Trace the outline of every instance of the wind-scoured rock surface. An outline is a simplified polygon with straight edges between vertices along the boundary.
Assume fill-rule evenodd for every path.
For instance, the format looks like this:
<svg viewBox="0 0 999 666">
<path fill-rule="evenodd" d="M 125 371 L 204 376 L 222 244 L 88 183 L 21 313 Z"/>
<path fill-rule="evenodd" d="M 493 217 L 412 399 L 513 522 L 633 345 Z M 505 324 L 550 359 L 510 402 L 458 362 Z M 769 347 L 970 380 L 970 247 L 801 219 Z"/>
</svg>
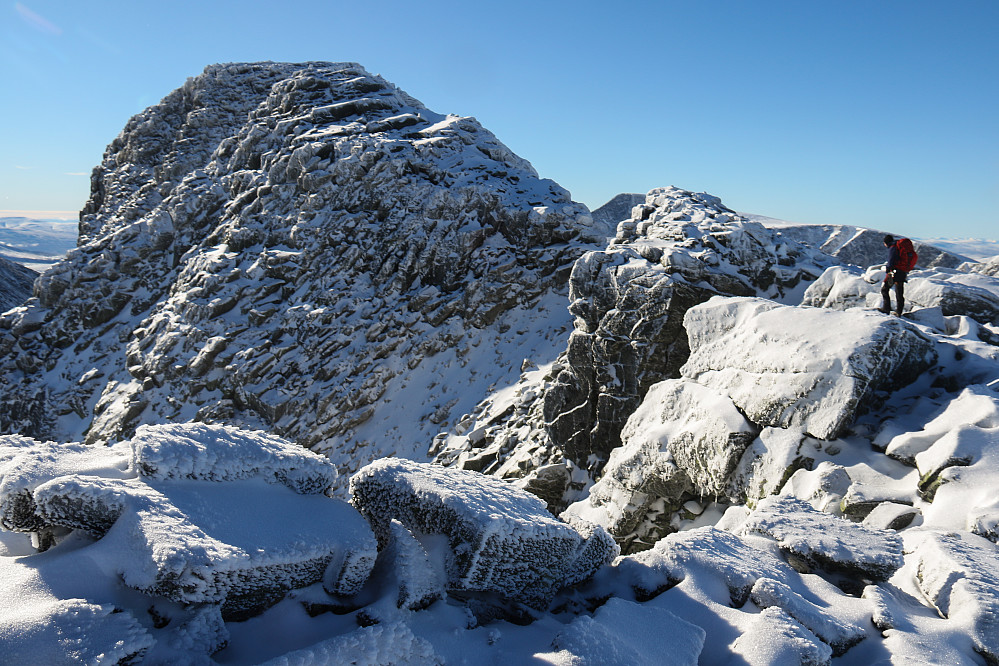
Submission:
<svg viewBox="0 0 999 666">
<path fill-rule="evenodd" d="M 353 469 L 384 454 L 424 457 L 431 436 L 473 405 L 492 382 L 515 374 L 525 355 L 554 355 L 558 328 L 536 315 L 554 309 L 582 240 L 606 235 L 558 184 L 545 180 L 472 119 L 437 115 L 391 84 L 352 63 L 215 65 L 131 121 L 94 171 L 92 196 L 81 217 L 80 246 L 36 284 L 33 300 L 0 321 L 0 429 L 46 438 L 103 442 L 127 438 L 142 423 L 205 421 L 264 428 L 331 456 Z M 468 369 L 463 384 L 432 383 L 455 363 Z M 477 360 L 474 348 L 489 349 L 491 357 Z"/>
</svg>

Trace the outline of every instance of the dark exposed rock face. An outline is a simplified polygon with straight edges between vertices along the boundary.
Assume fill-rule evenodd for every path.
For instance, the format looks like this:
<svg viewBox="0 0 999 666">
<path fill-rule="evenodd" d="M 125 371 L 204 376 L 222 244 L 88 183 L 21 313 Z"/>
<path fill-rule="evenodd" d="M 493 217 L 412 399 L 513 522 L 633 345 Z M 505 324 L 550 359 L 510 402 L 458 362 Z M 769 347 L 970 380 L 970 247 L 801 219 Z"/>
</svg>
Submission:
<svg viewBox="0 0 999 666">
<path fill-rule="evenodd" d="M 615 196 L 610 200 L 598 208 L 592 211 L 591 214 L 595 222 L 606 224 L 613 228 L 620 222 L 631 218 L 631 212 L 634 207 L 645 203 L 645 194 L 633 193 L 622 193 Z"/>
<path fill-rule="evenodd" d="M 0 321 L 0 430 L 46 437 L 103 442 L 128 437 L 140 423 L 196 420 L 262 427 L 320 451 L 339 451 L 348 469 L 384 454 L 424 455 L 430 439 L 497 380 L 515 372 L 522 358 L 499 357 L 489 372 L 470 373 L 467 386 L 446 385 L 421 396 L 405 420 L 416 428 L 387 435 L 397 408 L 388 402 L 415 371 L 423 376 L 462 361 L 472 346 L 539 336 L 519 323 L 564 288 L 572 261 L 586 248 L 585 240 L 607 235 L 556 183 L 538 178 L 533 168 L 470 118 L 437 115 L 391 84 L 351 63 L 215 65 L 129 122 L 92 175 L 92 196 L 81 216 L 79 247 L 40 280 L 25 311 Z"/>
</svg>

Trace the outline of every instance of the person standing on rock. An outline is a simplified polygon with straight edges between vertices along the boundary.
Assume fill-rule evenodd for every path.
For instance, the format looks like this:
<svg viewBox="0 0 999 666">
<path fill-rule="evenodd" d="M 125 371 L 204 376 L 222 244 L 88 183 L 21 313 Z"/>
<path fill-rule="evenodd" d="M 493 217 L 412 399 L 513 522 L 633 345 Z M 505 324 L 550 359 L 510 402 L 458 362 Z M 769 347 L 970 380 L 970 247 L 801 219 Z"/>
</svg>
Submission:
<svg viewBox="0 0 999 666">
<path fill-rule="evenodd" d="M 892 235 L 886 235 L 883 240 L 885 246 L 888 250 L 886 265 L 886 276 L 881 291 L 882 299 L 882 305 L 879 311 L 885 314 L 891 312 L 890 290 L 894 285 L 897 303 L 894 313 L 898 316 L 902 315 L 904 303 L 904 285 L 908 272 L 914 267 L 917 256 L 909 239 L 903 238 L 897 241 Z"/>
</svg>

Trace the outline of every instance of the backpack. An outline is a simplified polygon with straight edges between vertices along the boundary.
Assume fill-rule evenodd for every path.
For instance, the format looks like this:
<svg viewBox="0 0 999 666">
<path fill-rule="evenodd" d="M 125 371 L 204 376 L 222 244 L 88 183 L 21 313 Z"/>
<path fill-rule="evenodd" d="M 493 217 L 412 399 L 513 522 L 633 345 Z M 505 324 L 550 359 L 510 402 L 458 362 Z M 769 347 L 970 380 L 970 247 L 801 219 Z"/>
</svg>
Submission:
<svg viewBox="0 0 999 666">
<path fill-rule="evenodd" d="M 907 238 L 901 238 L 896 243 L 896 248 L 899 254 L 899 260 L 896 266 L 897 270 L 908 272 L 915 268 L 916 263 L 918 259 L 918 255 L 915 251 L 911 240 Z"/>
</svg>

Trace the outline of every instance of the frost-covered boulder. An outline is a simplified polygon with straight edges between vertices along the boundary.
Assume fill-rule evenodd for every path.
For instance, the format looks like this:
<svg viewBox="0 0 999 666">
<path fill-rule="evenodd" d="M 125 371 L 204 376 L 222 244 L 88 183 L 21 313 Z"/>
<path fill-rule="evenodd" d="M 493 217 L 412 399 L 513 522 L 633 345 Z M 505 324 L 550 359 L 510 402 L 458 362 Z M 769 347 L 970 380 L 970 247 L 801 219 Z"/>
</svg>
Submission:
<svg viewBox="0 0 999 666">
<path fill-rule="evenodd" d="M 312 646 L 291 652 L 262 663 L 261 666 L 310 666 L 314 664 L 351 664 L 357 666 L 440 666 L 445 663 L 429 642 L 415 635 L 410 627 L 401 621 L 356 629 L 352 632 L 323 641 Z"/>
<path fill-rule="evenodd" d="M 67 475 L 96 475 L 108 478 L 126 478 L 135 474 L 131 470 L 131 449 L 123 444 L 110 447 L 96 447 L 75 443 L 38 442 L 32 439 L 18 436 L 0 436 L 0 525 L 9 530 L 28 532 L 37 532 L 47 526 L 43 517 L 37 512 L 33 493 L 36 487 L 50 480 Z"/>
<path fill-rule="evenodd" d="M 937 357 L 930 340 L 911 325 L 873 313 L 843 313 L 820 309 L 784 306 L 762 299 L 716 297 L 707 303 L 691 308 L 684 319 L 692 354 L 681 370 L 684 377 L 728 394 L 747 418 L 758 426 L 803 427 L 805 432 L 820 439 L 834 439 L 848 426 L 877 391 L 902 388 L 935 363 Z"/>
<path fill-rule="evenodd" d="M 917 543 L 914 553 L 917 563 L 917 579 L 920 589 L 943 616 L 963 625 L 973 640 L 975 649 L 990 663 L 999 663 L 999 547 L 983 538 L 966 532 L 927 532 L 914 537 Z"/>
<path fill-rule="evenodd" d="M 444 535 L 448 542 L 446 569 L 449 590 L 495 592 L 506 598 L 537 608 L 545 608 L 562 585 L 584 579 L 616 555 L 616 548 L 598 532 L 586 540 L 571 526 L 552 517 L 541 500 L 507 483 L 485 475 L 399 459 L 385 459 L 369 464 L 351 478 L 351 502 L 369 521 L 383 544 L 390 538 L 392 521 L 396 520 L 416 535 Z M 595 556 L 586 546 L 587 540 L 603 545 L 602 557 Z"/>
<path fill-rule="evenodd" d="M 186 604 L 221 604 L 227 617 L 241 617 L 258 612 L 279 600 L 289 590 L 321 582 L 332 594 L 354 595 L 368 577 L 376 556 L 376 539 L 364 519 L 349 504 L 322 494 L 336 475 L 328 461 L 293 444 L 270 435 L 217 426 L 193 425 L 147 426 L 135 440 L 110 447 L 14 441 L 19 454 L 10 458 L 0 472 L 0 488 L 4 492 L 5 524 L 24 532 L 46 529 L 83 530 L 120 554 L 111 566 L 131 588 Z"/>
<path fill-rule="evenodd" d="M 739 529 L 741 535 L 761 534 L 775 539 L 780 548 L 797 567 L 807 570 L 818 568 L 833 572 L 841 572 L 871 580 L 886 580 L 903 564 L 902 541 L 896 533 L 872 529 L 814 509 L 810 504 L 790 495 L 770 496 L 761 501 L 754 512 Z"/>
<path fill-rule="evenodd" d="M 667 532 L 672 514 L 687 494 L 704 498 L 724 497 L 728 478 L 748 445 L 756 438 L 757 429 L 745 419 L 728 397 L 703 386 L 683 380 L 667 380 L 651 387 L 642 404 L 632 415 L 622 431 L 622 445 L 613 451 L 600 479 L 591 489 L 588 498 L 570 506 L 565 515 L 576 515 L 600 524 L 631 549 L 643 544 L 648 547 Z M 656 517 L 665 523 L 656 527 Z"/>
<path fill-rule="evenodd" d="M 323 493 L 330 489 L 337 477 L 337 470 L 328 460 L 278 437 L 224 426 L 196 424 L 166 424 L 154 426 L 140 426 L 130 441 L 136 471 L 145 478 L 158 480 L 181 479 L 223 481 L 257 478 L 274 483 L 280 483 L 301 494 Z"/>
<path fill-rule="evenodd" d="M 846 622 L 804 598 L 787 585 L 778 581 L 767 579 L 759 579 L 753 586 L 750 597 L 754 604 L 762 609 L 773 607 L 779 607 L 822 641 L 831 647 L 833 656 L 841 656 L 866 637 L 865 629 Z"/>
</svg>

